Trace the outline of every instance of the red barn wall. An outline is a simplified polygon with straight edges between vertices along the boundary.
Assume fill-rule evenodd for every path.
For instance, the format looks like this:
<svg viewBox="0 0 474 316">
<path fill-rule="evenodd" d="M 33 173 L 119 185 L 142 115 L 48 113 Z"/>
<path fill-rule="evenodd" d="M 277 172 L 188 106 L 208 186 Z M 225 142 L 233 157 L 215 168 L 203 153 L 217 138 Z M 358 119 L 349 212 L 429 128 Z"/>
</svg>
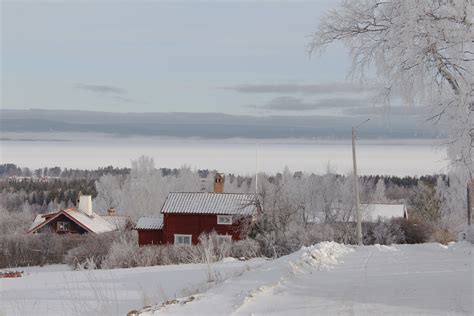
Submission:
<svg viewBox="0 0 474 316">
<path fill-rule="evenodd" d="M 162 244 L 163 242 L 163 230 L 159 229 L 161 230 L 137 230 L 138 232 L 138 240 L 139 246 L 150 245 L 154 244 L 152 245 Z"/>
<path fill-rule="evenodd" d="M 174 244 L 174 234 L 192 234 L 192 243 L 197 245 L 199 235 L 202 233 L 209 233 L 213 231 L 220 235 L 231 235 L 233 240 L 241 240 L 241 234 L 242 224 L 247 220 L 251 220 L 251 217 L 237 219 L 234 215 L 233 218 L 233 225 L 217 225 L 217 215 L 207 214 L 164 214 L 164 232 L 163 239 L 164 243 Z"/>
</svg>

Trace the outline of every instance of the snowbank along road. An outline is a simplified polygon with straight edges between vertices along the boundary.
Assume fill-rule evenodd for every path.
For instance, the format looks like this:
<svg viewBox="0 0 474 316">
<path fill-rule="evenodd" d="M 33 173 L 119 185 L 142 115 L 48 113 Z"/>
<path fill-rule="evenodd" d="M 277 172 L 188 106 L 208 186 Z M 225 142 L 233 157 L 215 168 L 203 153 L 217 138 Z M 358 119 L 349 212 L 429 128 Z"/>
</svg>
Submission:
<svg viewBox="0 0 474 316">
<path fill-rule="evenodd" d="M 333 243 L 322 243 L 267 263 L 236 278 L 230 279 L 201 294 L 179 300 L 169 305 L 164 305 L 144 310 L 144 315 L 240 315 L 260 315 L 264 314 L 285 315 L 473 315 L 473 296 L 472 245 L 468 243 L 456 243 L 448 247 L 438 244 L 348 247 Z"/>
</svg>

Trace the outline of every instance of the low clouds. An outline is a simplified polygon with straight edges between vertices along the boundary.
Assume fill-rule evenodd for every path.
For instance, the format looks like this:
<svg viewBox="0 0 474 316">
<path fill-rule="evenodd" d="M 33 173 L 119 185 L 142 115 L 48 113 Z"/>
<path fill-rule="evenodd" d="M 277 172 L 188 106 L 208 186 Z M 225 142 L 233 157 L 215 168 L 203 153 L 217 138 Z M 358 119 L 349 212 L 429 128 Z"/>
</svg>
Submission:
<svg viewBox="0 0 474 316">
<path fill-rule="evenodd" d="M 83 84 L 79 84 L 75 87 L 78 89 L 94 93 L 94 94 L 110 98 L 120 102 L 128 103 L 132 103 L 137 101 L 126 96 L 127 94 L 127 90 L 123 88 L 115 86 L 109 85 L 84 84 Z M 144 103 L 143 101 L 139 103 Z"/>
<path fill-rule="evenodd" d="M 420 117 L 429 117 L 430 108 L 426 106 L 403 106 L 399 105 L 389 106 L 374 105 L 370 98 L 352 97 L 341 97 L 327 98 L 311 101 L 296 97 L 290 96 L 280 96 L 272 99 L 265 104 L 259 105 L 248 105 L 247 108 L 258 109 L 279 112 L 291 111 L 296 112 L 305 112 L 330 109 L 334 109 L 334 113 L 338 113 L 347 116 L 381 116 Z"/>
<path fill-rule="evenodd" d="M 344 114 L 353 116 L 358 115 L 381 115 L 404 116 L 408 116 L 429 117 L 432 109 L 427 106 L 406 106 L 398 105 L 396 106 L 367 106 L 355 108 L 350 108 L 343 110 Z"/>
<path fill-rule="evenodd" d="M 219 89 L 232 90 L 239 93 L 258 94 L 269 93 L 294 94 L 304 94 L 311 95 L 337 93 L 360 93 L 370 89 L 361 86 L 348 83 L 338 82 L 332 82 L 334 83 L 314 84 L 245 84 L 222 87 Z"/>
<path fill-rule="evenodd" d="M 296 84 L 292 83 L 274 84 L 243 84 L 223 87 L 220 89 L 231 90 L 239 93 L 248 94 L 285 94 L 274 98 L 265 104 L 246 106 L 249 108 L 259 108 L 274 111 L 310 111 L 322 109 L 339 109 L 361 107 L 366 106 L 371 103 L 368 101 L 367 94 L 372 88 L 365 88 L 359 85 L 343 82 L 331 82 L 333 83 L 310 84 Z M 309 95 L 320 96 L 317 100 L 307 100 L 299 96 L 311 96 Z"/>
<path fill-rule="evenodd" d="M 120 94 L 118 95 L 126 94 L 127 91 L 125 89 L 118 87 L 109 85 L 105 85 L 85 84 L 79 84 L 78 83 L 77 88 L 88 91 L 96 93 L 105 94 Z"/>
<path fill-rule="evenodd" d="M 343 108 L 358 107 L 367 105 L 368 101 L 364 99 L 348 98 L 333 98 L 323 99 L 315 101 L 306 101 L 300 98 L 293 97 L 289 96 L 281 96 L 283 97 L 278 97 L 271 100 L 266 104 L 261 106 L 252 105 L 247 107 L 252 108 L 261 108 L 269 110 L 278 111 L 307 111 L 330 108 Z"/>
</svg>

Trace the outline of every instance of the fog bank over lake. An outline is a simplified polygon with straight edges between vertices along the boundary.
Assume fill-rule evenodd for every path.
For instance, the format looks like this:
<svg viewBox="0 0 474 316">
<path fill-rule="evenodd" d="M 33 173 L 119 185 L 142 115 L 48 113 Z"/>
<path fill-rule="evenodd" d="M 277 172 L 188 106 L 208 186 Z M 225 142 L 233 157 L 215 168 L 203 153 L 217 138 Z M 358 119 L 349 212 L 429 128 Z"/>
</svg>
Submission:
<svg viewBox="0 0 474 316">
<path fill-rule="evenodd" d="M 212 140 L 208 139 L 182 138 L 134 137 L 121 138 L 98 134 L 75 133 L 3 133 L 0 152 L 1 163 L 14 163 L 20 166 L 34 168 L 58 166 L 65 168 L 74 168 L 91 169 L 112 165 L 118 167 L 129 167 L 132 160 L 142 155 L 153 157 L 157 167 L 175 168 L 186 164 L 195 169 L 215 169 L 222 172 L 246 175 L 255 173 L 256 157 L 256 145 L 258 141 L 258 170 L 266 172 L 281 172 L 286 165 L 293 171 L 325 173 L 328 163 L 339 173 L 346 173 L 352 170 L 351 142 L 347 140 L 332 140 L 280 139 L 266 140 L 242 139 Z M 395 140 L 358 140 L 357 150 L 359 174 L 420 175 L 446 172 L 445 148 L 435 145 L 442 142 L 438 140 Z"/>
</svg>

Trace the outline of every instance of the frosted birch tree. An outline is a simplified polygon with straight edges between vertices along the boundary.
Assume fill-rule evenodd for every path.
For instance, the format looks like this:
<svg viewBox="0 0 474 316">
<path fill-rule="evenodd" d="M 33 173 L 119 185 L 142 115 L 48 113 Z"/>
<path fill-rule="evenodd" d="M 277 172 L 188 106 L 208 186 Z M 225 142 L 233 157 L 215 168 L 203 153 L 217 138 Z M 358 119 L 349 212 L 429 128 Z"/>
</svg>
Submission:
<svg viewBox="0 0 474 316">
<path fill-rule="evenodd" d="M 331 43 L 339 41 L 346 45 L 349 49 L 352 60 L 351 77 L 365 82 L 368 74 L 375 70 L 378 82 L 382 83 L 379 96 L 385 105 L 389 105 L 392 98 L 400 98 L 406 104 L 415 104 L 430 105 L 433 110 L 432 120 L 445 130 L 448 136 L 448 157 L 455 167 L 462 169 L 472 177 L 473 172 L 474 120 L 474 41 L 473 18 L 474 4 L 472 0 L 345 0 L 336 8 L 325 15 L 311 38 L 309 49 L 311 54 L 320 52 Z"/>
<path fill-rule="evenodd" d="M 120 179 L 120 177 L 109 174 L 106 174 L 99 178 L 99 180 L 95 182 L 95 185 L 98 193 L 97 197 L 93 200 L 94 206 L 94 211 L 99 212 L 105 213 L 109 208 L 116 208 L 120 206 L 120 201 L 122 197 L 122 185 Z"/>
<path fill-rule="evenodd" d="M 376 184 L 375 189 L 375 190 L 372 197 L 373 203 L 386 203 L 387 201 L 387 199 L 385 193 L 385 186 L 384 179 L 379 179 Z"/>
<path fill-rule="evenodd" d="M 122 187 L 122 197 L 120 201 L 119 209 L 130 215 L 135 219 L 141 216 L 159 216 L 159 212 L 168 192 L 161 173 L 160 170 L 156 169 L 153 158 L 142 156 L 137 160 L 132 161 L 132 166 L 130 175 Z"/>
</svg>

